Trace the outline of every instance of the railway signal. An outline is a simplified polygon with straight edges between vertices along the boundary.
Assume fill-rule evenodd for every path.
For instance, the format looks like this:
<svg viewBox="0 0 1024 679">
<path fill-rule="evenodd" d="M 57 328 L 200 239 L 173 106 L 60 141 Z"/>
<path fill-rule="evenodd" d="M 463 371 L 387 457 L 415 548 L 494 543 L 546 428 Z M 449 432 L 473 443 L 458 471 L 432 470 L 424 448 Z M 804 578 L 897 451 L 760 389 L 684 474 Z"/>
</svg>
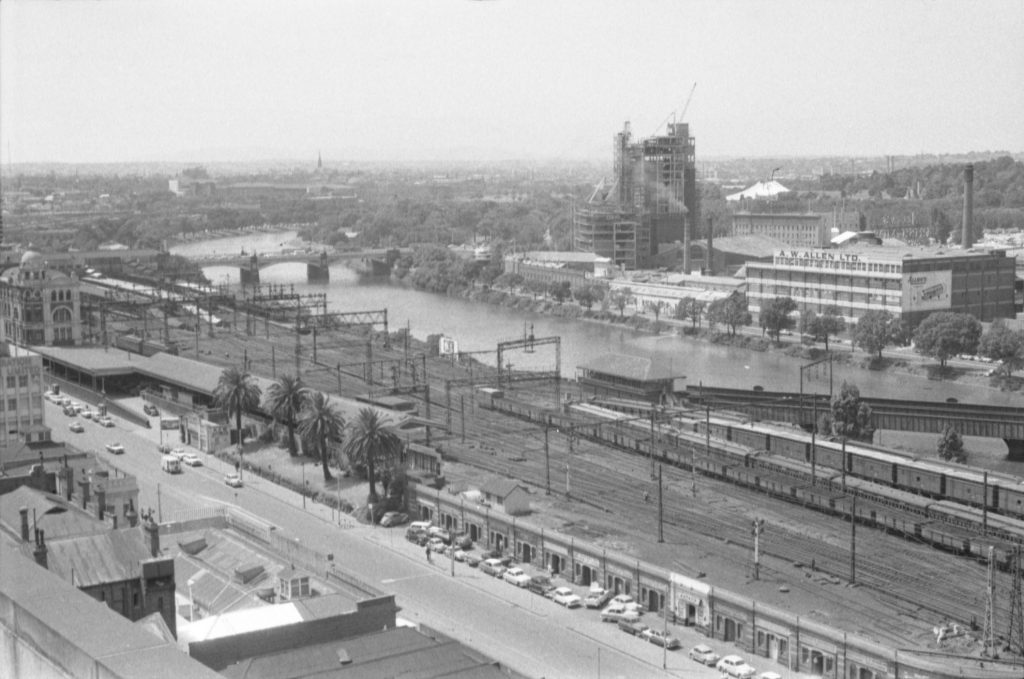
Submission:
<svg viewBox="0 0 1024 679">
<path fill-rule="evenodd" d="M 759 538 L 764 529 L 764 519 L 759 518 L 752 521 L 752 534 L 754 538 L 754 580 L 759 580 Z"/>
</svg>

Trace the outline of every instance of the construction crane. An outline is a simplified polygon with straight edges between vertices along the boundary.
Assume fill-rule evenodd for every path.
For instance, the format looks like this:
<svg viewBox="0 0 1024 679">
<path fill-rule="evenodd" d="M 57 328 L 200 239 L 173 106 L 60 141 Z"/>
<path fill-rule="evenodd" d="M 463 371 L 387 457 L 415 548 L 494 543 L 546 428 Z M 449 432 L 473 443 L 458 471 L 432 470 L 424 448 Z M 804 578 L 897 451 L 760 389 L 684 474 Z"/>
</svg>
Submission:
<svg viewBox="0 0 1024 679">
<path fill-rule="evenodd" d="M 692 98 L 697 84 L 698 83 L 694 82 L 687 99 L 683 107 L 678 119 L 681 123 L 684 119 L 685 115 L 692 100 Z"/>
</svg>

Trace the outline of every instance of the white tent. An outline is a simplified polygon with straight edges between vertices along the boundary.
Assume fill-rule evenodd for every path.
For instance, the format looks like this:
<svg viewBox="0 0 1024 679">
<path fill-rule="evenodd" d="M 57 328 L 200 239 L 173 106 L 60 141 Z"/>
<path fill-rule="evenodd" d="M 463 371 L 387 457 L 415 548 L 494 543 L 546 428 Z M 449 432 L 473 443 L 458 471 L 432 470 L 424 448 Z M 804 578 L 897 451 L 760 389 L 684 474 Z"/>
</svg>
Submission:
<svg viewBox="0 0 1024 679">
<path fill-rule="evenodd" d="M 757 183 L 740 192 L 728 195 L 726 201 L 738 201 L 742 199 L 746 199 L 769 198 L 790 190 L 775 180 L 766 182 L 758 181 Z"/>
</svg>

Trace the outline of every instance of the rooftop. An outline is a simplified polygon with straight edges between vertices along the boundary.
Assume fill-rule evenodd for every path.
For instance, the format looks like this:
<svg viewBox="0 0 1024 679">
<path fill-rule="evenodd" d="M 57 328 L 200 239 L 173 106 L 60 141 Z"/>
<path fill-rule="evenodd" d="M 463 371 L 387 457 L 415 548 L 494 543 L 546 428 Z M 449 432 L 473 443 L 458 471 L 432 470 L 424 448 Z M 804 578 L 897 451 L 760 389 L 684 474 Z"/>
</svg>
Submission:
<svg viewBox="0 0 1024 679">
<path fill-rule="evenodd" d="M 0 496 L 0 526 L 20 541 L 21 534 L 20 511 L 22 507 L 27 508 L 30 528 L 37 527 L 44 531 L 47 544 L 51 545 L 65 537 L 101 532 L 109 530 L 105 523 L 97 519 L 90 513 L 56 495 L 36 490 L 26 486 L 21 486 L 15 490 Z"/>
<path fill-rule="evenodd" d="M 141 575 L 141 562 L 150 559 L 151 555 L 145 543 L 141 528 L 110 530 L 97 534 L 53 540 L 47 537 L 47 567 L 52 572 L 82 588 L 137 578 Z"/>
<path fill-rule="evenodd" d="M 635 356 L 613 353 L 608 353 L 579 366 L 580 369 L 602 374 L 615 376 L 643 382 L 648 382 L 681 378 L 686 375 L 672 365 L 653 358 Z"/>
</svg>

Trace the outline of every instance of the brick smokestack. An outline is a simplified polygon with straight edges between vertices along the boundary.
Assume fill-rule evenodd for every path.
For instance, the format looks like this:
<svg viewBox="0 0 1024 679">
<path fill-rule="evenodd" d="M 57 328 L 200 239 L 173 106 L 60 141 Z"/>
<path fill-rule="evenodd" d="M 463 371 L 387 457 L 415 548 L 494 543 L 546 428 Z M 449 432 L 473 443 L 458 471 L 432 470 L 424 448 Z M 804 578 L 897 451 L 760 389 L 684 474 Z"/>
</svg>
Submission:
<svg viewBox="0 0 1024 679">
<path fill-rule="evenodd" d="M 35 541 L 36 545 L 33 551 L 33 557 L 38 564 L 44 568 L 47 568 L 47 550 L 45 544 L 44 531 L 37 529 L 35 531 Z"/>
<path fill-rule="evenodd" d="M 97 485 L 95 490 L 96 500 L 96 515 L 98 519 L 102 521 L 104 519 L 106 495 L 105 488 L 101 485 Z"/>
<path fill-rule="evenodd" d="M 710 214 L 707 218 L 707 253 L 706 272 L 708 276 L 713 275 L 714 270 L 713 266 L 714 258 L 713 233 L 713 218 Z"/>
<path fill-rule="evenodd" d="M 967 164 L 964 168 L 964 191 L 963 214 L 961 241 L 961 246 L 964 250 L 968 249 L 972 246 L 973 212 L 973 181 L 974 169 L 973 164 Z"/>
<path fill-rule="evenodd" d="M 20 519 L 21 537 L 22 541 L 27 543 L 29 540 L 28 507 L 19 507 Z"/>
</svg>

